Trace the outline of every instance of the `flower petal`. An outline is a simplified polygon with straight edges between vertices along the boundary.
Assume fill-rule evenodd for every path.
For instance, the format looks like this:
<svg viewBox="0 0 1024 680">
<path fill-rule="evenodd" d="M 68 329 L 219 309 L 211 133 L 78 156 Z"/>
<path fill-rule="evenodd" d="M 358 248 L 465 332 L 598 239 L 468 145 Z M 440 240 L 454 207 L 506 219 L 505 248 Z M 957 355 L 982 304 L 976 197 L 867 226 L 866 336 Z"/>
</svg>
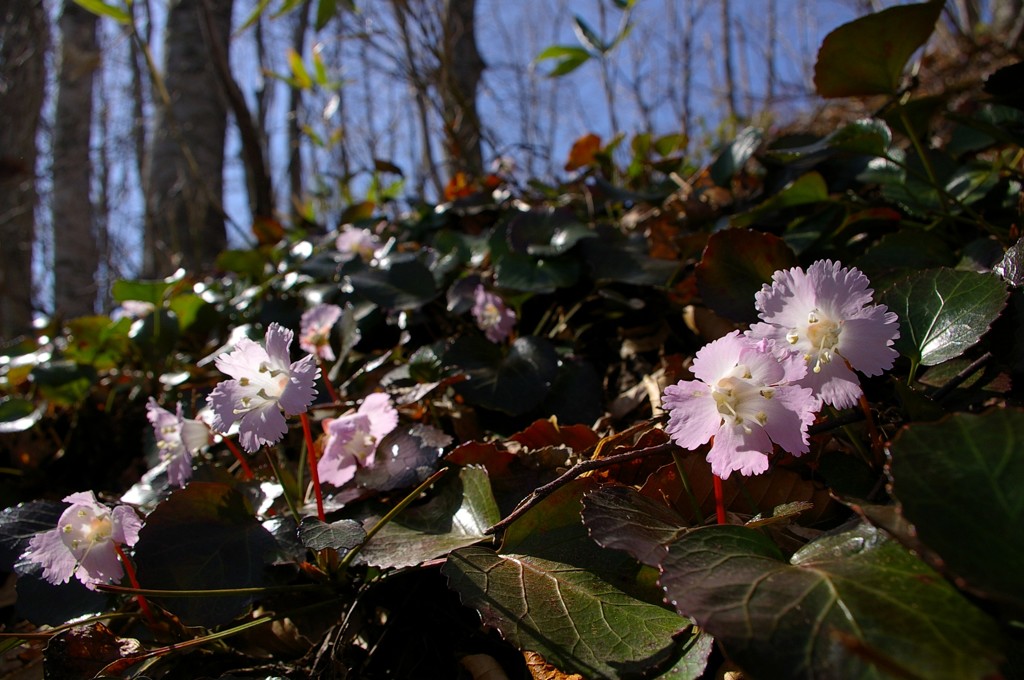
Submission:
<svg viewBox="0 0 1024 680">
<path fill-rule="evenodd" d="M 669 421 L 665 429 L 677 445 L 686 449 L 694 449 L 708 442 L 721 426 L 722 419 L 708 385 L 699 381 L 681 381 L 675 385 L 670 385 L 664 389 L 662 408 L 669 412 Z"/>
</svg>

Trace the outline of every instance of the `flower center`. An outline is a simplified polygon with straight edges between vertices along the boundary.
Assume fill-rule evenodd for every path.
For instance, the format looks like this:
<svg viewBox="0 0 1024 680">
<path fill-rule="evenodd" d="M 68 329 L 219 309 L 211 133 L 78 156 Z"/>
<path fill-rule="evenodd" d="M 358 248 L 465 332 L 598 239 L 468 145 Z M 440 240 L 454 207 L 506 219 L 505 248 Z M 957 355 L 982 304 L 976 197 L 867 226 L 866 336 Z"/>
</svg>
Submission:
<svg viewBox="0 0 1024 680">
<path fill-rule="evenodd" d="M 61 531 L 62 540 L 75 556 L 80 561 L 89 550 L 97 544 L 109 540 L 112 535 L 113 527 L 109 513 L 98 514 L 80 507 L 69 519 L 68 523 L 64 524 Z"/>
<path fill-rule="evenodd" d="M 754 422 L 763 427 L 767 422 L 767 414 L 759 408 L 759 400 L 772 398 L 775 391 L 767 387 L 758 387 L 741 377 L 728 376 L 718 381 L 712 388 L 712 396 L 715 401 L 717 410 L 726 424 L 739 427 L 748 435 L 752 431 L 750 423 Z M 750 373 L 745 366 L 739 365 L 734 373 L 738 372 L 749 379 Z"/>
<path fill-rule="evenodd" d="M 816 373 L 820 373 L 822 365 L 827 365 L 833 360 L 835 351 L 838 345 L 841 332 L 842 322 L 836 322 L 829 319 L 820 317 L 818 310 L 812 310 L 808 315 L 807 324 L 804 329 L 806 341 L 804 360 L 809 363 L 814 359 L 816 359 L 812 370 Z M 795 345 L 801 341 L 801 335 L 798 329 L 792 329 L 787 333 L 786 338 L 790 345 Z"/>
<path fill-rule="evenodd" d="M 501 322 L 501 313 L 497 306 L 493 303 L 487 303 L 485 306 L 481 315 L 481 323 L 486 327 L 496 326 Z"/>
</svg>

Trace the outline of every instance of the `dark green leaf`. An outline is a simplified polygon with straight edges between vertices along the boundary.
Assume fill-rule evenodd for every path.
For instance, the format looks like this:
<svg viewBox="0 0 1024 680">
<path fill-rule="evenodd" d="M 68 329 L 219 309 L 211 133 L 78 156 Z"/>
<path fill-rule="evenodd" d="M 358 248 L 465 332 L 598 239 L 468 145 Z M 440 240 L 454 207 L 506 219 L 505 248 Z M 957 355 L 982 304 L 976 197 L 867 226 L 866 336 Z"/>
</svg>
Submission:
<svg viewBox="0 0 1024 680">
<path fill-rule="evenodd" d="M 609 46 L 605 44 L 598 34 L 592 29 L 582 17 L 575 15 L 573 23 L 573 30 L 582 46 L 587 50 L 592 53 L 602 54 L 608 51 Z"/>
<path fill-rule="evenodd" d="M 892 142 L 892 134 L 887 124 L 880 119 L 862 119 L 846 125 L 835 132 L 814 143 L 799 147 L 771 149 L 767 154 L 782 161 L 789 162 L 808 157 L 822 157 L 831 152 L 836 151 L 875 156 L 885 156 Z"/>
<path fill-rule="evenodd" d="M 129 318 L 123 318 L 115 322 L 105 316 L 88 316 L 70 320 L 67 324 L 67 347 L 65 351 L 66 357 L 78 363 L 91 365 L 100 370 L 109 370 L 123 365 L 131 346 L 129 335 L 132 322 Z"/>
<path fill-rule="evenodd" d="M 1020 456 L 1024 441 L 1024 411 L 998 409 L 979 415 L 959 412 L 938 423 L 906 426 L 896 438 L 891 449 L 893 492 L 902 505 L 903 514 L 915 525 L 918 538 L 941 557 L 948 571 L 966 582 L 971 589 L 987 597 L 1013 602 L 1019 607 L 1024 606 L 1024 504 L 1024 456 Z"/>
<path fill-rule="evenodd" d="M 0 434 L 5 434 L 25 431 L 33 427 L 42 417 L 46 409 L 46 402 L 41 402 L 38 406 L 30 400 L 17 397 L 1 397 L 0 402 Z"/>
<path fill-rule="evenodd" d="M 579 279 L 580 269 L 578 260 L 566 257 L 538 258 L 528 255 L 510 252 L 499 258 L 495 267 L 495 282 L 498 287 L 511 290 L 538 293 L 551 293 L 558 289 L 573 285 Z"/>
<path fill-rule="evenodd" d="M 276 546 L 274 539 L 256 519 L 246 500 L 239 492 L 224 484 L 192 481 L 186 488 L 174 492 L 148 515 L 135 548 L 138 581 L 145 588 L 180 590 L 216 589 L 258 587 L 264 584 L 264 567 L 273 557 Z M 178 597 L 161 600 L 161 604 L 188 625 L 214 626 L 227 623 L 243 612 L 253 599 L 251 595 L 208 597 Z"/>
<path fill-rule="evenodd" d="M 422 262 L 413 258 L 392 260 L 383 262 L 380 267 L 367 267 L 352 273 L 348 277 L 356 292 L 380 307 L 396 310 L 407 310 L 421 307 L 437 296 L 438 292 L 431 272 Z"/>
<path fill-rule="evenodd" d="M 644 564 L 657 568 L 668 552 L 667 545 L 679 537 L 686 529 L 686 521 L 666 505 L 642 495 L 631 487 L 608 485 L 585 495 L 583 501 L 583 522 L 594 541 L 604 548 L 623 550 Z"/>
<path fill-rule="evenodd" d="M 426 503 L 410 507 L 381 529 L 358 555 L 357 561 L 383 568 L 400 568 L 414 566 L 478 542 L 492 540 L 484 531 L 501 519 L 485 468 L 474 466 L 461 469 L 458 475 L 450 474 L 437 485 L 431 498 Z"/>
<path fill-rule="evenodd" d="M 900 336 L 895 345 L 896 349 L 915 363 L 931 366 L 956 357 L 977 343 L 1006 305 L 1007 291 L 1001 280 L 994 275 L 939 268 L 922 271 L 913 275 L 886 291 L 881 301 L 899 316 Z"/>
<path fill-rule="evenodd" d="M 601 281 L 613 281 L 641 286 L 663 287 L 668 285 L 671 278 L 678 270 L 680 266 L 678 262 L 653 258 L 648 255 L 649 246 L 645 238 L 625 238 L 621 234 L 604 231 L 598 231 L 598 238 L 584 240 L 580 245 L 594 280 Z"/>
<path fill-rule="evenodd" d="M 257 250 L 226 250 L 217 255 L 216 265 L 219 270 L 240 274 L 255 279 L 261 278 L 267 263 L 266 257 Z"/>
<path fill-rule="evenodd" d="M 337 0 L 319 0 L 317 7 L 315 26 L 317 31 L 322 30 L 334 16 L 337 10 Z M 318 76 L 318 81 L 321 79 Z"/>
<path fill-rule="evenodd" d="M 905 66 L 910 57 L 931 35 L 944 3 L 939 0 L 925 3 L 896 6 L 855 20 L 839 27 L 827 35 L 818 51 L 814 80 L 818 94 L 826 98 L 883 94 L 892 95 L 897 94 Z"/>
<path fill-rule="evenodd" d="M 770 282 L 775 271 L 792 267 L 797 265 L 796 257 L 782 239 L 770 234 L 744 229 L 728 229 L 712 234 L 696 269 L 697 285 L 704 303 L 718 314 L 738 322 L 754 322 L 758 319 L 754 304 L 754 294 L 760 290 L 763 284 Z"/>
<path fill-rule="evenodd" d="M 635 599 L 585 569 L 528 555 L 499 555 L 487 548 L 472 546 L 452 552 L 442 570 L 465 604 L 478 609 L 485 625 L 500 631 L 504 638 L 521 649 L 535 651 L 563 671 L 580 673 L 588 677 L 622 677 L 637 676 L 671 659 L 677 651 L 673 637 L 690 624 L 687 620 L 661 607 Z"/>
<path fill-rule="evenodd" d="M 469 379 L 457 384 L 457 389 L 470 403 L 514 415 L 525 413 L 542 402 L 557 371 L 557 357 L 553 347 L 545 340 L 532 336 L 524 336 L 516 339 L 506 353 L 497 345 L 475 335 L 459 337 L 445 355 L 446 362 L 467 375 Z"/>
<path fill-rule="evenodd" d="M 330 548 L 338 551 L 341 556 L 364 541 L 366 534 L 361 524 L 355 520 L 345 519 L 329 523 L 320 520 L 314 517 L 304 517 L 299 524 L 298 531 L 300 539 L 303 545 L 312 550 L 317 551 Z"/>
<path fill-rule="evenodd" d="M 1006 252 L 998 265 L 994 269 L 997 274 L 1001 276 L 1012 286 L 1019 287 L 1024 284 L 1024 240 L 1018 239 Z"/>
<path fill-rule="evenodd" d="M 717 186 L 727 187 L 731 179 L 741 172 L 744 166 L 756 151 L 762 142 L 763 134 L 761 130 L 753 127 L 747 127 L 740 131 L 735 138 L 718 156 L 710 168 L 710 176 Z"/>
<path fill-rule="evenodd" d="M 663 561 L 661 582 L 670 600 L 720 641 L 729 656 L 754 677 L 855 678 L 897 677 L 959 680 L 988 677 L 998 669 L 1000 635 L 993 621 L 972 605 L 946 581 L 881 530 L 863 524 L 854 529 L 821 538 L 803 547 L 787 563 L 776 545 L 758 530 L 735 526 L 706 527 L 692 531 L 670 546 L 668 557 Z M 912 631 L 914 644 L 906 643 Z"/>
<path fill-rule="evenodd" d="M 42 397 L 47 400 L 61 405 L 70 406 L 77 404 L 89 393 L 97 378 L 96 370 L 90 366 L 77 364 L 70 361 L 59 361 L 35 366 L 31 372 L 32 379 L 36 384 Z"/>
<path fill-rule="evenodd" d="M 803 175 L 788 184 L 777 193 L 761 203 L 754 209 L 746 213 L 735 216 L 732 220 L 733 227 L 743 227 L 752 225 L 765 215 L 787 208 L 817 203 L 829 200 L 828 188 L 823 177 L 817 172 L 811 172 Z"/>
</svg>

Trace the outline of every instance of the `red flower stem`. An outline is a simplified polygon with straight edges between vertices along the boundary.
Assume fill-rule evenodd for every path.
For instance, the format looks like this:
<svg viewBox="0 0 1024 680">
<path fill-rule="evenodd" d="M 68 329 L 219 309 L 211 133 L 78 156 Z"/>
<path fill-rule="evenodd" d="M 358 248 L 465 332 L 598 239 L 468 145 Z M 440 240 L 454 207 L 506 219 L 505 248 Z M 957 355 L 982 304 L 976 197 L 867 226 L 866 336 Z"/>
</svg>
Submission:
<svg viewBox="0 0 1024 680">
<path fill-rule="evenodd" d="M 722 483 L 722 479 L 717 475 L 713 475 L 713 482 L 716 505 L 717 524 L 722 525 L 727 524 L 727 519 L 724 504 L 724 495 Z"/>
<path fill-rule="evenodd" d="M 311 480 L 313 485 L 317 508 L 317 515 L 320 521 L 325 521 L 325 514 L 323 506 L 323 500 L 317 466 L 317 459 L 308 416 L 304 411 L 300 416 L 304 434 L 307 450 L 307 459 L 310 470 Z"/>
<path fill-rule="evenodd" d="M 253 479 L 253 473 L 244 455 L 232 441 L 227 436 L 222 436 L 222 440 L 232 453 L 242 468 L 244 479 L 249 480 Z"/>
<path fill-rule="evenodd" d="M 324 384 L 332 403 L 336 404 L 340 401 L 337 392 L 330 379 L 324 363 L 318 357 L 318 361 L 320 364 L 320 371 Z"/>
<path fill-rule="evenodd" d="M 142 589 L 137 579 L 134 567 L 119 545 L 115 544 L 115 549 L 124 567 L 127 576 L 132 587 L 136 589 Z M 135 597 L 139 605 L 140 610 L 144 617 L 151 627 L 155 627 L 157 623 L 155 616 L 149 606 L 148 602 L 144 596 L 137 594 Z"/>
</svg>

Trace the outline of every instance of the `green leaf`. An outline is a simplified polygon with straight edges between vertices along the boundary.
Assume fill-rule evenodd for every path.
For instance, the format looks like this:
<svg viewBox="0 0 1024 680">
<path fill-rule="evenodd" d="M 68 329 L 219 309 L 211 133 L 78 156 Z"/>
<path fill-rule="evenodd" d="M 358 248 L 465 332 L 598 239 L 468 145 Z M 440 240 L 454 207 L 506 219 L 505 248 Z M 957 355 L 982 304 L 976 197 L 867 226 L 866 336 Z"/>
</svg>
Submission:
<svg viewBox="0 0 1024 680">
<path fill-rule="evenodd" d="M 698 289 L 705 304 L 718 314 L 739 322 L 755 322 L 758 318 L 754 303 L 754 294 L 760 290 L 763 284 L 770 282 L 775 271 L 792 267 L 797 265 L 796 257 L 783 240 L 773 235 L 746 229 L 728 229 L 715 233 L 709 238 L 700 262 L 695 269 Z"/>
<path fill-rule="evenodd" d="M 880 300 L 899 316 L 900 336 L 895 345 L 896 349 L 916 364 L 935 365 L 959 356 L 978 342 L 989 326 L 1000 314 L 1006 304 L 1008 293 L 1002 281 L 994 275 L 936 267 L 914 274 L 886 291 Z"/>
<path fill-rule="evenodd" d="M 822 175 L 815 171 L 802 175 L 785 186 L 776 194 L 761 203 L 755 208 L 746 213 L 735 216 L 732 220 L 732 225 L 738 227 L 744 227 L 752 225 L 764 216 L 783 209 L 817 203 L 825 201 L 829 198 L 828 188 Z"/>
<path fill-rule="evenodd" d="M 101 0 L 72 0 L 78 5 L 90 12 L 98 16 L 105 16 L 113 19 L 119 23 L 123 24 L 127 24 L 131 23 L 131 16 L 123 10 L 106 3 Z"/>
<path fill-rule="evenodd" d="M 337 10 L 337 0 L 319 0 L 317 7 L 315 26 L 317 31 L 322 30 L 334 16 Z"/>
<path fill-rule="evenodd" d="M 348 277 L 356 292 L 380 307 L 397 310 L 406 310 L 419 308 L 428 303 L 438 295 L 434 279 L 429 269 L 416 258 L 400 259 L 395 258 L 381 263 L 380 267 L 366 267 L 352 273 Z"/>
<path fill-rule="evenodd" d="M 788 162 L 809 157 L 822 157 L 836 151 L 875 156 L 885 156 L 892 142 L 892 132 L 886 123 L 879 119 L 862 119 L 846 125 L 835 132 L 814 143 L 798 147 L 771 149 L 766 153 L 771 157 Z"/>
<path fill-rule="evenodd" d="M 262 277 L 267 261 L 266 257 L 257 250 L 253 249 L 235 249 L 222 251 L 217 257 L 216 266 L 219 270 L 236 273 L 247 276 L 253 279 L 258 279 Z"/>
<path fill-rule="evenodd" d="M 971 590 L 990 598 L 1012 602 L 1018 607 L 1024 606 L 1024 501 L 1024 456 L 1020 455 L 1024 442 L 1024 412 L 1017 409 L 1007 410 L 997 409 L 981 414 L 957 413 L 938 423 L 906 426 L 891 445 L 891 469 L 894 494 L 901 504 L 904 516 L 915 525 L 918 538 L 941 557 L 947 570 L 958 579 L 963 579 Z"/>
<path fill-rule="evenodd" d="M 597 238 L 587 239 L 579 243 L 593 278 L 598 281 L 614 281 L 641 286 L 665 287 L 680 268 L 679 262 L 653 258 L 648 255 L 649 245 L 646 239 L 637 234 L 627 237 L 615 230 L 597 230 Z"/>
<path fill-rule="evenodd" d="M 38 387 L 40 395 L 45 399 L 58 405 L 69 406 L 74 406 L 80 403 L 89 393 L 97 379 L 97 372 L 94 367 L 87 365 L 82 365 L 69 361 L 57 361 L 35 366 L 30 373 L 32 379 Z"/>
<path fill-rule="evenodd" d="M 546 340 L 533 336 L 524 336 L 516 339 L 505 354 L 499 346 L 476 335 L 466 335 L 456 340 L 445 356 L 445 361 L 467 375 L 469 379 L 456 385 L 457 391 L 473 404 L 514 415 L 525 413 L 542 403 L 557 372 L 557 357 L 554 349 Z"/>
<path fill-rule="evenodd" d="M 357 562 L 383 568 L 400 568 L 414 566 L 461 548 L 493 538 L 483 532 L 501 519 L 492 491 L 487 473 L 483 467 L 473 466 L 460 470 L 458 475 L 450 475 L 439 483 L 430 499 L 425 503 L 408 508 L 381 529 L 358 555 Z"/>
<path fill-rule="evenodd" d="M 264 566 L 274 555 L 277 546 L 270 533 L 255 519 L 253 511 L 243 495 L 226 484 L 193 481 L 186 487 L 174 492 L 147 516 L 135 548 L 135 559 L 138 579 L 143 588 L 182 590 L 219 589 L 258 587 L 264 585 Z M 209 597 L 177 597 L 160 600 L 161 605 L 188 625 L 211 627 L 229 622 L 244 611 L 253 598 L 250 594 Z"/>
<path fill-rule="evenodd" d="M 68 333 L 65 354 L 68 358 L 78 363 L 91 365 L 100 370 L 109 370 L 124 365 L 126 355 L 130 352 L 131 342 L 129 334 L 132 324 L 131 319 L 123 318 L 115 322 L 105 316 L 88 316 L 70 320 L 67 324 Z"/>
<path fill-rule="evenodd" d="M 658 567 L 668 552 L 667 545 L 677 539 L 686 529 L 686 521 L 665 504 L 657 502 L 641 494 L 631 487 L 608 485 L 584 495 L 582 517 L 592 539 L 603 548 L 623 550 L 647 566 Z"/>
<path fill-rule="evenodd" d="M 896 6 L 855 20 L 839 27 L 826 36 L 818 52 L 814 80 L 818 94 L 825 98 L 874 95 L 895 95 L 899 90 L 902 75 L 907 62 L 913 53 L 926 42 L 931 35 L 944 3 L 938 0 L 930 2 Z"/>
<path fill-rule="evenodd" d="M 271 0 L 260 0 L 242 24 L 236 31 L 236 34 L 240 34 L 257 22 L 264 11 L 269 4 Z"/>
<path fill-rule="evenodd" d="M 573 29 L 577 38 L 583 47 L 592 53 L 603 54 L 607 52 L 609 48 L 600 37 L 581 16 L 575 14 L 573 24 Z"/>
<path fill-rule="evenodd" d="M 710 175 L 716 186 L 728 187 L 731 179 L 741 172 L 744 166 L 757 150 L 762 141 L 763 135 L 761 130 L 751 127 L 747 127 L 740 131 L 732 142 L 720 153 L 709 169 Z"/>
<path fill-rule="evenodd" d="M 458 592 L 464 604 L 478 609 L 485 626 L 499 630 L 504 638 L 522 650 L 536 651 L 561 670 L 591 677 L 620 677 L 637 676 L 674 657 L 677 645 L 672 638 L 689 625 L 687 620 L 666 609 L 634 598 L 585 569 L 528 555 L 500 555 L 485 547 L 472 546 L 452 552 L 442 569 L 451 588 Z"/>
<path fill-rule="evenodd" d="M 895 677 L 961 680 L 987 677 L 997 673 L 1001 639 L 996 624 L 920 560 L 879 529 L 864 525 L 816 540 L 802 548 L 787 563 L 777 546 L 760 531 L 738 526 L 713 526 L 692 531 L 670 546 L 660 582 L 676 607 L 717 638 L 730 658 L 756 677 L 851 678 Z M 913 645 L 906 643 L 912 632 Z"/>
<path fill-rule="evenodd" d="M 298 528 L 298 534 L 303 546 L 316 551 L 330 548 L 338 551 L 343 555 L 364 541 L 366 537 L 366 532 L 358 521 L 347 519 L 327 523 L 314 517 L 303 517 Z"/>
<path fill-rule="evenodd" d="M 577 69 L 591 58 L 591 54 L 582 48 L 573 46 L 555 45 L 545 49 L 536 57 L 536 61 L 548 59 L 557 59 L 556 65 L 546 75 L 551 78 L 563 76 Z"/>
<path fill-rule="evenodd" d="M 287 59 L 295 86 L 300 89 L 305 90 L 312 89 L 313 81 L 308 71 L 301 56 L 293 48 L 288 48 L 287 53 Z"/>
<path fill-rule="evenodd" d="M 42 402 L 37 406 L 34 402 L 18 397 L 6 397 L 0 397 L 0 434 L 6 434 L 27 431 L 40 421 L 46 410 L 46 403 Z"/>
<path fill-rule="evenodd" d="M 559 288 L 563 288 L 573 285 L 579 279 L 580 269 L 578 259 L 566 257 L 535 257 L 519 253 L 511 252 L 503 255 L 497 261 L 495 267 L 495 283 L 498 287 L 511 290 L 538 293 L 552 293 Z"/>
</svg>

